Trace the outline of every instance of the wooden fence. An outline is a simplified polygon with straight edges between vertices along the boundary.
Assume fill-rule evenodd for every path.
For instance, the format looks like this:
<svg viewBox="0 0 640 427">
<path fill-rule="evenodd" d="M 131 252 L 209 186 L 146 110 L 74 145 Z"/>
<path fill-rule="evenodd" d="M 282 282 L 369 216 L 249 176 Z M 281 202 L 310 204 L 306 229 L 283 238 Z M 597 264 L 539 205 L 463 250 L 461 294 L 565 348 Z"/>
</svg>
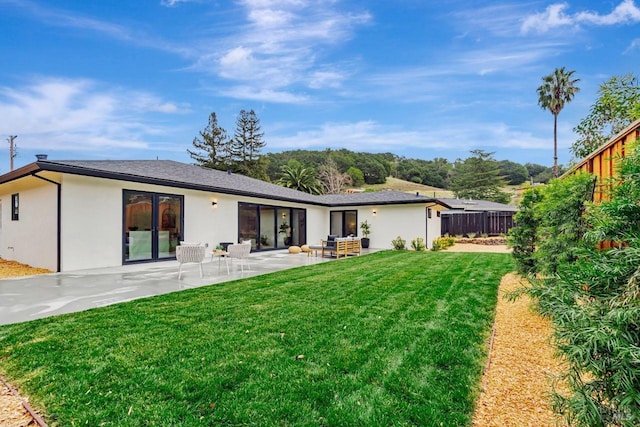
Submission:
<svg viewBox="0 0 640 427">
<path fill-rule="evenodd" d="M 443 236 L 447 234 L 451 236 L 462 235 L 466 236 L 470 233 L 474 233 L 478 236 L 485 234 L 491 236 L 506 235 L 510 229 L 514 226 L 513 216 L 516 212 L 490 211 L 488 212 L 442 212 L 441 217 L 441 232 Z"/>
</svg>

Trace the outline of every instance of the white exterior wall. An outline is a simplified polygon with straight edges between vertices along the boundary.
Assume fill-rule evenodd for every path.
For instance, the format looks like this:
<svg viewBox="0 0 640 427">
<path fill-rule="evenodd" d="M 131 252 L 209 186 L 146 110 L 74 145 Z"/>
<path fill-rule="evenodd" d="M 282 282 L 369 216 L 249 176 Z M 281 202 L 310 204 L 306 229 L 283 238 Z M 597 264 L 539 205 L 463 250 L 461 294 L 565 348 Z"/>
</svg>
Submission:
<svg viewBox="0 0 640 427">
<path fill-rule="evenodd" d="M 319 223 L 328 229 L 328 220 L 325 208 L 310 206 L 302 204 L 274 200 L 227 195 L 194 191 L 187 191 L 185 197 L 185 241 L 207 243 L 213 247 L 221 242 L 237 242 L 238 237 L 238 202 L 290 208 L 299 208 L 306 209 L 307 215 L 307 242 L 319 240 L 321 235 L 316 236 L 315 229 Z M 218 201 L 215 209 L 210 205 L 214 201 Z"/>
<path fill-rule="evenodd" d="M 5 259 L 12 260 L 38 267 L 56 271 L 57 267 L 57 185 L 33 177 L 29 177 L 10 184 L 6 187 L 8 191 L 0 196 L 2 203 L 2 211 L 1 215 L 2 227 L 0 234 L 0 256 Z M 19 217 L 17 221 L 12 221 L 11 194 L 19 193 Z"/>
<path fill-rule="evenodd" d="M 433 247 L 433 240 L 441 236 L 441 221 L 440 212 L 441 211 L 432 206 L 431 211 L 431 217 L 427 221 L 427 237 L 425 241 L 429 250 Z"/>
<path fill-rule="evenodd" d="M 62 181 L 62 209 L 61 270 L 66 271 L 90 268 L 117 266 L 122 265 L 122 223 L 123 219 L 122 206 L 122 182 L 116 181 L 71 175 L 64 175 Z"/>
<path fill-rule="evenodd" d="M 326 239 L 329 232 L 329 209 L 324 207 L 314 206 L 306 206 L 307 214 L 307 244 L 312 245 L 319 245 L 323 239 Z"/>
<path fill-rule="evenodd" d="M 410 241 L 418 237 L 426 238 L 426 210 L 424 204 L 410 204 L 406 205 L 393 205 L 371 206 L 358 208 L 358 226 L 362 221 L 366 220 L 371 224 L 370 247 L 380 249 L 390 249 L 393 247 L 391 241 L 400 236 L 407 241 L 407 247 L 410 247 Z M 362 232 L 359 228 L 358 235 L 362 237 Z M 372 215 L 375 209 L 376 215 Z"/>
<path fill-rule="evenodd" d="M 326 208 L 257 198 L 249 198 L 162 186 L 71 175 L 64 175 L 62 193 L 63 218 L 62 229 L 62 271 L 118 266 L 122 264 L 123 190 L 144 191 L 184 196 L 184 241 L 208 244 L 212 249 L 220 242 L 236 242 L 238 231 L 238 202 L 252 203 L 285 207 L 304 208 L 307 212 L 307 242 L 317 242 L 326 236 L 326 232 L 317 230 L 328 230 L 328 212 Z M 211 206 L 213 201 L 217 202 L 216 207 Z"/>
<path fill-rule="evenodd" d="M 437 234 L 427 234 L 427 227 L 426 208 L 424 204 L 406 204 L 401 205 L 358 206 L 354 207 L 336 207 L 327 209 L 327 223 L 330 211 L 357 210 L 358 236 L 363 238 L 362 231 L 358 226 L 365 220 L 371 225 L 370 248 L 383 249 L 389 249 L 393 247 L 391 241 L 400 236 L 407 241 L 407 247 L 410 247 L 410 241 L 421 236 L 430 249 L 432 240 L 439 235 L 440 226 L 439 219 L 434 212 L 430 221 L 429 233 L 435 233 L 437 228 Z M 323 233 L 322 238 L 325 239 L 327 233 Z M 328 223 L 325 230 L 329 230 Z"/>
</svg>

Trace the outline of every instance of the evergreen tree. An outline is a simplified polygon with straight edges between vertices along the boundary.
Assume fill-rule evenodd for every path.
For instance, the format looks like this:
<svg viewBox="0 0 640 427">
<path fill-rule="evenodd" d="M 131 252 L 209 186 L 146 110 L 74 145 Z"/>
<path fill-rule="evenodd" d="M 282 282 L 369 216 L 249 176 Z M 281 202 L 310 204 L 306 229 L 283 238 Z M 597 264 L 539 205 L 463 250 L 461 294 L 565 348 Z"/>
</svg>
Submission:
<svg viewBox="0 0 640 427">
<path fill-rule="evenodd" d="M 266 145 L 263 139 L 264 133 L 261 133 L 260 121 L 254 110 L 247 111 L 243 109 L 240 113 L 236 122 L 236 128 L 234 133 L 234 137 L 230 145 L 230 150 L 231 160 L 235 170 L 240 173 L 249 176 L 260 179 L 268 179 L 266 173 L 266 163 L 262 161 L 260 152 Z"/>
<path fill-rule="evenodd" d="M 500 168 L 498 162 L 492 158 L 494 153 L 488 153 L 482 150 L 471 150 L 472 156 L 462 161 L 457 161 L 452 174 L 450 188 L 457 197 L 491 201 L 508 204 L 510 200 L 510 195 L 500 189 L 505 186 L 505 181 L 500 175 Z"/>
<path fill-rule="evenodd" d="M 353 187 L 359 187 L 365 184 L 364 176 L 363 172 L 358 168 L 352 166 L 352 167 L 347 168 L 349 169 L 345 172 L 350 176 L 352 183 Z"/>
<path fill-rule="evenodd" d="M 529 173 L 526 168 L 522 165 L 508 160 L 503 160 L 499 162 L 500 170 L 500 174 L 506 178 L 508 185 L 519 185 L 525 182 L 529 179 Z"/>
<path fill-rule="evenodd" d="M 195 137 L 193 141 L 194 150 L 186 149 L 190 156 L 200 165 L 209 168 L 219 169 L 223 170 L 227 167 L 226 163 L 229 155 L 229 140 L 227 136 L 226 130 L 218 125 L 216 113 L 212 112 L 209 117 L 209 121 L 207 127 L 203 130 L 199 132 L 199 137 Z"/>
</svg>

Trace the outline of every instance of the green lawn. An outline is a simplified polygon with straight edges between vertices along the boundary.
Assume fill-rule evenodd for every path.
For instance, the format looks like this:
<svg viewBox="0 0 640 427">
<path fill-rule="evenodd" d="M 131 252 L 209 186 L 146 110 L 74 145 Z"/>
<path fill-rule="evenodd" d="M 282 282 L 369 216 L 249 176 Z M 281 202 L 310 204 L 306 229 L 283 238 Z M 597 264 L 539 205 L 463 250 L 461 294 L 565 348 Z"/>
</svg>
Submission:
<svg viewBox="0 0 640 427">
<path fill-rule="evenodd" d="M 49 425 L 134 426 L 148 425 L 371 426 L 394 425 L 446 426 L 469 425 L 486 355 L 486 343 L 492 323 L 500 277 L 513 268 L 509 254 L 385 251 L 121 304 L 63 316 L 0 327 L 0 372 L 31 397 L 32 405 L 43 410 Z"/>
</svg>

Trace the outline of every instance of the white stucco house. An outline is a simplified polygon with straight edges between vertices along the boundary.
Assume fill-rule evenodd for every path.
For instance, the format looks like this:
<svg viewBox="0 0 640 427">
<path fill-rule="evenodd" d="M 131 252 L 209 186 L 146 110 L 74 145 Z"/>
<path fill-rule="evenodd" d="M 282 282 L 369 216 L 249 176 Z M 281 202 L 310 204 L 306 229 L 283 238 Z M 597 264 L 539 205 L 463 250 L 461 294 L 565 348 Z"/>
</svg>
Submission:
<svg viewBox="0 0 640 427">
<path fill-rule="evenodd" d="M 0 176 L 0 257 L 55 271 L 66 271 L 174 259 L 176 246 L 182 241 L 207 243 L 211 249 L 219 243 L 251 239 L 254 251 L 282 249 L 290 245 L 317 244 L 331 234 L 341 236 L 361 234 L 358 225 L 366 219 L 372 226 L 371 248 L 390 248 L 392 239 L 399 235 L 408 240 L 421 236 L 429 246 L 441 231 L 439 210 L 445 206 L 434 198 L 392 191 L 316 196 L 243 176 L 168 160 L 137 160 L 55 161 L 40 157 L 37 161 Z"/>
</svg>

